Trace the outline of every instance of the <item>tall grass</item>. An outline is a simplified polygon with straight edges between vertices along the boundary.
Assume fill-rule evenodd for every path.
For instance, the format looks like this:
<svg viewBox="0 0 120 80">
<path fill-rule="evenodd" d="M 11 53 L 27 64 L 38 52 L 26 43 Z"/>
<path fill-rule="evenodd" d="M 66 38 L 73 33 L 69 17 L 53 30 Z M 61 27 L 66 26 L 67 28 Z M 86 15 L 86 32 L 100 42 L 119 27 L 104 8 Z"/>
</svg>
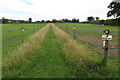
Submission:
<svg viewBox="0 0 120 80">
<path fill-rule="evenodd" d="M 49 23 L 48 25 L 40 30 L 30 37 L 28 42 L 26 42 L 23 44 L 17 49 L 11 52 L 11 54 L 9 54 L 9 56 L 4 59 L 3 60 L 3 65 L 2 63 L 3 71 L 3 79 L 5 77 L 9 77 L 9 75 L 11 75 L 12 68 L 13 69 L 17 69 L 15 70 L 19 69 L 22 64 L 24 64 L 24 62 L 29 62 L 29 60 L 33 58 L 36 53 L 37 49 L 38 49 L 42 48 L 40 47 L 42 44 L 46 34 L 49 28 Z"/>
<path fill-rule="evenodd" d="M 104 66 L 101 64 L 102 58 L 98 53 L 99 52 L 94 51 L 87 45 L 80 41 L 75 40 L 71 37 L 72 36 L 68 34 L 53 24 L 52 23 L 53 29 L 57 38 L 57 40 L 58 44 L 62 47 L 63 53 L 62 53 L 64 58 L 65 56 L 65 60 L 68 65 L 68 66 L 72 66 L 71 69 L 74 69 L 74 74 L 76 74 L 76 77 L 79 78 L 118 78 L 118 71 L 117 67 L 118 68 L 116 59 L 110 59 L 108 62 L 108 66 Z M 115 61 L 114 63 L 112 62 Z"/>
<path fill-rule="evenodd" d="M 81 45 L 78 45 L 77 41 L 76 41 L 68 34 L 57 27 L 53 24 L 52 23 L 53 29 L 54 30 L 56 37 L 57 35 L 58 43 L 63 47 L 65 54 L 65 55 L 68 61 L 75 64 L 77 66 L 79 66 L 83 64 L 83 63 L 87 63 L 86 62 L 91 60 L 91 57 L 89 56 L 88 55 L 85 47 Z"/>
</svg>

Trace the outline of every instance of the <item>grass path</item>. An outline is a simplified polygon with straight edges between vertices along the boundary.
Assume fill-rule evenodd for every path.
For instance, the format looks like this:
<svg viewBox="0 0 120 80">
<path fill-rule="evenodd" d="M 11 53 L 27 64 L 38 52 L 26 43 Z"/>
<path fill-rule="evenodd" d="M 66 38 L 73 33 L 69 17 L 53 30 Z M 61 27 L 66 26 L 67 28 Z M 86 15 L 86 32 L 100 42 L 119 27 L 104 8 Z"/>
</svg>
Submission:
<svg viewBox="0 0 120 80">
<path fill-rule="evenodd" d="M 42 46 L 42 49 L 41 54 L 36 57 L 36 60 L 38 64 L 37 63 L 37 67 L 32 68 L 29 73 L 34 73 L 30 76 L 37 78 L 66 78 L 74 76 L 70 73 L 70 72 L 69 68 L 65 65 L 65 62 L 61 55 L 61 51 L 59 47 L 56 42 L 56 38 L 54 32 L 53 33 L 52 27 L 50 27 L 49 32 L 48 32 L 46 37 Z"/>
</svg>

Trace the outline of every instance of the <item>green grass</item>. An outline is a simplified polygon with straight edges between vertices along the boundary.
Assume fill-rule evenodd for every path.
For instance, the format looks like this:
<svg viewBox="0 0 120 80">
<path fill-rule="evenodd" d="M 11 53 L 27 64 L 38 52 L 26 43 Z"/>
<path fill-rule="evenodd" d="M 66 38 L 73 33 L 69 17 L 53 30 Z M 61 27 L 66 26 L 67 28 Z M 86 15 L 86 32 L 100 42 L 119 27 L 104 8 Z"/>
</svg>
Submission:
<svg viewBox="0 0 120 80">
<path fill-rule="evenodd" d="M 0 46 L 0 79 L 2 79 L 2 46 Z M 2 33 L 1 35 L 2 28 L 2 24 L 0 24 L 0 44 L 2 44 Z"/>
<path fill-rule="evenodd" d="M 28 75 L 28 73 L 23 75 L 24 76 L 31 77 L 29 76 L 36 78 L 34 77 L 39 78 L 37 77 L 44 78 L 66 78 L 74 76 L 68 71 L 70 71 L 69 69 L 65 64 L 64 60 L 61 55 L 61 51 L 58 45 L 57 46 L 56 38 L 51 27 L 50 28 L 45 40 L 44 41 L 42 48 L 41 54 L 40 55 L 36 57 L 37 63 L 38 66 L 34 68 L 31 69 L 29 73 L 31 73 L 31 75 Z M 34 61 L 33 63 L 35 63 Z M 32 63 L 31 65 L 33 65 Z M 34 74 L 33 72 L 34 70 Z M 38 71 L 35 71 L 36 70 Z"/>
<path fill-rule="evenodd" d="M 62 28 L 65 32 L 66 30 L 66 24 L 68 27 L 68 31 L 72 31 L 73 33 L 73 29 L 74 25 L 79 26 L 77 27 L 76 28 L 76 32 L 79 34 L 85 35 L 86 34 L 101 35 L 105 33 L 102 33 L 94 31 L 83 29 L 78 28 L 78 27 L 82 27 L 85 28 L 98 30 L 103 31 L 106 29 L 109 29 L 111 31 L 118 31 L 118 26 L 105 26 L 101 25 L 89 24 L 84 24 L 78 23 L 80 24 L 76 23 L 57 23 L 56 25 L 60 27 L 62 25 L 61 29 Z M 111 34 L 114 35 L 116 37 L 118 37 L 118 34 L 113 34 L 115 33 Z"/>
<path fill-rule="evenodd" d="M 102 59 L 103 59 L 102 55 L 98 55 L 103 53 L 101 51 L 101 53 L 94 50 L 93 48 L 81 41 L 77 40 L 78 44 L 86 46 L 86 49 L 88 53 L 88 55 L 92 57 L 92 62 L 87 62 L 89 63 L 82 66 L 80 67 L 84 70 L 83 71 L 82 75 L 85 77 L 91 78 L 89 77 L 94 78 L 118 78 L 118 57 L 116 56 L 108 56 L 108 59 L 107 66 L 104 66 L 102 63 Z M 82 72 L 77 72 L 78 75 L 82 74 L 80 73 Z"/>
<path fill-rule="evenodd" d="M 34 52 L 35 56 L 34 54 L 31 59 L 30 57 L 28 62 L 22 63 L 22 64 L 19 68 L 18 70 L 17 66 L 12 68 L 13 69 L 10 69 L 8 73 L 7 73 L 3 75 L 7 75 L 4 77 L 19 78 L 74 78 L 74 76 L 71 72 L 71 70 L 65 63 L 64 59 L 61 54 L 62 53 L 61 50 L 57 44 L 56 40 L 56 36 L 55 36 L 53 31 L 51 27 L 50 28 L 42 45 L 42 48 L 39 49 Z M 11 73 L 13 74 L 10 74 Z"/>
<path fill-rule="evenodd" d="M 30 27 L 23 30 L 26 30 L 22 33 L 24 34 L 29 33 L 29 34 L 23 37 L 24 41 L 26 41 L 27 40 L 29 36 L 33 34 L 44 26 L 46 25 L 44 24 L 3 24 L 2 27 L 2 31 L 5 31 L 14 29 L 18 29 L 22 27 L 24 28 L 25 27 Z M 8 54 L 12 54 L 10 52 L 15 49 L 21 44 L 22 44 L 22 38 L 20 38 L 16 40 L 2 46 L 2 51 L 3 49 L 2 54 L 3 52 L 3 59 L 4 57 L 5 56 Z M 22 35 L 21 30 L 17 30 L 13 31 L 7 32 L 2 33 L 2 37 L 3 35 L 2 39 L 2 43 L 4 43 L 17 37 L 21 35 Z"/>
<path fill-rule="evenodd" d="M 103 66 L 102 62 L 101 64 L 103 58 L 102 55 L 98 55 L 100 54 L 104 54 L 101 52 L 103 51 L 99 52 L 93 49 L 93 47 L 92 47 L 84 42 L 85 41 L 77 40 L 78 44 L 81 45 L 85 46 L 88 53 L 89 57 L 92 57 L 92 61 L 88 61 L 88 63 L 81 66 L 79 68 L 74 66 L 72 68 L 76 69 L 75 74 L 76 72 L 76 77 L 81 77 L 85 78 L 83 77 L 90 78 L 112 78 L 110 77 L 114 78 L 118 78 L 118 56 L 108 56 L 108 61 L 107 66 Z M 65 31 L 66 31 L 66 28 L 64 27 L 61 28 Z M 112 30 L 112 26 L 110 26 L 111 28 Z M 61 43 L 62 46 L 62 42 L 58 42 Z M 85 33 L 87 32 L 82 31 Z M 95 34 L 98 35 L 96 32 Z M 67 63 L 70 65 L 72 64 Z M 63 24 L 64 26 L 66 25 L 64 24 Z M 94 33 L 92 34 L 94 35 Z"/>
<path fill-rule="evenodd" d="M 32 51 L 32 54 L 34 55 L 28 55 L 28 59 L 22 63 L 18 64 L 20 65 L 11 65 L 14 67 L 9 67 L 9 69 L 7 69 L 3 68 L 3 74 L 5 78 L 118 78 L 118 57 L 113 56 L 109 56 L 108 60 L 108 64 L 107 66 L 103 66 L 101 63 L 102 59 L 102 56 L 90 46 L 86 44 L 85 43 L 85 42 L 78 40 L 76 40 L 79 45 L 81 46 L 81 45 L 85 47 L 87 52 L 88 57 L 92 57 L 92 60 L 88 61 L 86 62 L 88 63 L 84 63 L 80 66 L 76 66 L 77 62 L 76 57 L 75 59 L 74 53 L 72 54 L 74 57 L 72 57 L 66 56 L 66 53 L 69 54 L 69 53 L 65 52 L 63 47 L 65 39 L 60 41 L 60 39 L 58 40 L 59 37 L 55 35 L 53 30 L 52 27 L 50 27 L 44 40 L 42 44 L 39 48 L 35 49 L 35 51 Z M 73 49 L 68 49 L 71 50 Z M 30 52 L 29 54 L 31 54 Z M 68 59 L 69 57 L 69 61 Z M 26 38 L 27 40 L 27 37 Z"/>
</svg>

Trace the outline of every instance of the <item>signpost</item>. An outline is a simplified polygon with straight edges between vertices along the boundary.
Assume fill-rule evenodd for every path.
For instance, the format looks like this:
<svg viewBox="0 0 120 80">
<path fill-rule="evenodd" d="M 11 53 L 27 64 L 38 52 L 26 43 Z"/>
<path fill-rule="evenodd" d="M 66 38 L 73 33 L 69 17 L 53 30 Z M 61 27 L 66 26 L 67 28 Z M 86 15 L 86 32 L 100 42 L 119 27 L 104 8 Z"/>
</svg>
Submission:
<svg viewBox="0 0 120 80">
<path fill-rule="evenodd" d="M 112 35 L 109 35 L 110 31 L 107 29 L 108 30 L 104 30 L 105 35 L 102 35 L 103 45 L 104 53 L 103 60 L 103 64 L 106 65 L 107 65 L 107 61 L 108 53 L 108 41 L 111 40 L 112 40 Z"/>
<path fill-rule="evenodd" d="M 112 35 L 102 35 L 102 40 L 112 40 Z"/>
</svg>

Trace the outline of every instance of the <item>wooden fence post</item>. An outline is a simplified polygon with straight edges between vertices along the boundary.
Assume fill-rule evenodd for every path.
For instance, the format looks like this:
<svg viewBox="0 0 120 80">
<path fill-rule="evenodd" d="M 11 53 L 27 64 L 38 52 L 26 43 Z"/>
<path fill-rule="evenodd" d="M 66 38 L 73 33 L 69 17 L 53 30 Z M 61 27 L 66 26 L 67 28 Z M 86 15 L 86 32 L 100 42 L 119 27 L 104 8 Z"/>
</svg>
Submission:
<svg viewBox="0 0 120 80">
<path fill-rule="evenodd" d="M 74 24 L 74 40 L 76 37 L 75 38 L 76 31 L 76 26 Z"/>
<path fill-rule="evenodd" d="M 68 34 L 68 25 L 66 25 L 66 31 Z"/>
<path fill-rule="evenodd" d="M 21 31 L 22 29 L 22 43 L 24 43 L 23 36 L 24 28 L 22 27 Z"/>
<path fill-rule="evenodd" d="M 62 24 L 61 26 L 61 31 L 62 29 Z"/>
<path fill-rule="evenodd" d="M 103 62 L 104 65 L 107 65 L 108 51 L 108 38 L 110 31 L 108 30 L 104 30 L 104 31 L 106 35 L 105 35 L 102 37 L 106 40 L 103 41 L 103 46 L 104 48 L 103 47 L 104 51 Z"/>
<path fill-rule="evenodd" d="M 39 24 L 38 26 L 38 32 L 39 30 Z"/>
</svg>

